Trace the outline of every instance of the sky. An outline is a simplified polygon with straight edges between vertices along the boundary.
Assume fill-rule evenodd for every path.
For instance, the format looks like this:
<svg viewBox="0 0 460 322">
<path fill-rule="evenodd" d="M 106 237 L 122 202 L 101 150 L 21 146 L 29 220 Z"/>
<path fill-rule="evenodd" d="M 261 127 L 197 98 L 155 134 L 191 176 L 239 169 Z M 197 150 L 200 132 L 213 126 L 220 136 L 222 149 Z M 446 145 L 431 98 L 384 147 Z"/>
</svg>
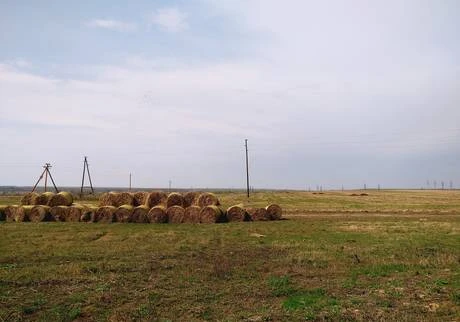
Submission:
<svg viewBox="0 0 460 322">
<path fill-rule="evenodd" d="M 254 188 L 307 189 L 376 188 L 424 188 L 460 186 L 460 2 L 453 0 L 317 1 L 295 0 L 87 1 L 37 1 L 5 0 L 0 2 L 0 185 L 34 185 L 47 161 L 52 164 L 51 172 L 58 186 L 80 186 L 84 159 L 87 155 L 93 184 L 97 187 L 127 187 L 131 172 L 133 187 L 153 188 L 170 186 L 177 188 L 245 188 L 246 182 L 244 142 L 248 139 L 250 183 Z"/>
</svg>

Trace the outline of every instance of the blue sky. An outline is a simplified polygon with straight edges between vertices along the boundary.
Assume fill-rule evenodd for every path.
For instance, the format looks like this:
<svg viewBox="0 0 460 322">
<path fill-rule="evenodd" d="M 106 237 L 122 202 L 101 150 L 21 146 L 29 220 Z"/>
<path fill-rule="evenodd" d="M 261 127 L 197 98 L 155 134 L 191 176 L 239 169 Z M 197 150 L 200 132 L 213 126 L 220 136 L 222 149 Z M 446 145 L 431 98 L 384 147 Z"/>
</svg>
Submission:
<svg viewBox="0 0 460 322">
<path fill-rule="evenodd" d="M 195 1 L 136 1 L 132 3 L 117 1 L 1 1 L 0 6 L 0 140 L 3 153 L 0 162 L 0 185 L 33 185 L 44 162 L 51 162 L 58 185 L 80 185 L 83 155 L 88 156 L 95 186 L 127 186 L 130 171 L 136 187 L 166 187 L 170 179 L 175 187 L 245 187 L 244 139 L 249 138 L 251 184 L 257 188 L 315 188 L 320 185 L 325 189 L 363 187 L 423 187 L 435 180 L 460 186 L 460 69 L 459 56 L 460 4 L 456 1 L 354 1 L 352 6 L 349 1 L 226 1 L 199 0 Z"/>
</svg>

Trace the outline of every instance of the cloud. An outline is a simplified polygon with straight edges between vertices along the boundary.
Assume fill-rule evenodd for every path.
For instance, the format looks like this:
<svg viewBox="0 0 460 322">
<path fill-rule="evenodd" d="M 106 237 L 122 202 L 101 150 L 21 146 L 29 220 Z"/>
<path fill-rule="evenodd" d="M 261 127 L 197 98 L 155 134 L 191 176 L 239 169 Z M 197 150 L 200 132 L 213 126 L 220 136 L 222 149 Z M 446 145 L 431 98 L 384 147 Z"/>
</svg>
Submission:
<svg viewBox="0 0 460 322">
<path fill-rule="evenodd" d="M 15 67 L 22 68 L 27 68 L 32 67 L 32 65 L 29 61 L 19 58 L 17 59 L 11 60 L 4 62 L 7 64 Z"/>
<path fill-rule="evenodd" d="M 188 29 L 189 27 L 187 20 L 188 15 L 177 8 L 164 8 L 156 10 L 151 16 L 149 20 L 150 24 L 155 25 L 164 30 L 171 32 L 178 32 L 183 31 Z"/>
<path fill-rule="evenodd" d="M 85 24 L 86 26 L 94 28 L 99 28 L 116 31 L 123 32 L 132 32 L 136 30 L 137 28 L 136 24 L 114 20 L 106 19 L 92 19 L 94 20 L 87 21 Z"/>
</svg>

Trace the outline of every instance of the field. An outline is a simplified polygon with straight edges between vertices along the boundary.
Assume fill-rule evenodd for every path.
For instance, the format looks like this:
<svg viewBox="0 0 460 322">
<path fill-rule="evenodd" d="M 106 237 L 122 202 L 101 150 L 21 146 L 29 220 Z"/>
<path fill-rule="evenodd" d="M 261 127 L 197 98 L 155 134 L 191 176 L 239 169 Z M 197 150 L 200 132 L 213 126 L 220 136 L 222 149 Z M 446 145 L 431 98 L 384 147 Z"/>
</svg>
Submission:
<svg viewBox="0 0 460 322">
<path fill-rule="evenodd" d="M 202 225 L 178 224 L 0 223 L 0 321 L 131 321 L 289 321 L 320 320 L 347 321 L 460 321 L 460 191 L 381 191 L 315 192 L 258 192 L 248 201 L 243 193 L 220 192 L 219 197 L 225 206 L 240 203 L 256 206 L 274 202 L 283 206 L 286 220 L 279 221 Z M 19 202 L 19 196 L 0 196 L 0 204 Z M 96 200 L 82 200 L 88 204 Z"/>
</svg>

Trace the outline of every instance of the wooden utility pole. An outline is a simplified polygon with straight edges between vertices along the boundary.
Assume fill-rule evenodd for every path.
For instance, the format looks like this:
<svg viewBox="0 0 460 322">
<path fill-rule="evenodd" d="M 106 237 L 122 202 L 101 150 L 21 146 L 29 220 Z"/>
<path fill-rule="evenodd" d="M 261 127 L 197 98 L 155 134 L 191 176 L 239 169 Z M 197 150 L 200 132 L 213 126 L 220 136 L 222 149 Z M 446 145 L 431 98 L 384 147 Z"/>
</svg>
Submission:
<svg viewBox="0 0 460 322">
<path fill-rule="evenodd" d="M 248 139 L 245 139 L 245 144 L 246 160 L 246 171 L 247 187 L 247 198 L 249 198 L 249 177 L 248 160 L 248 143 L 247 145 Z"/>
<path fill-rule="evenodd" d="M 130 172 L 129 177 L 129 190 L 131 193 L 132 185 L 132 175 Z"/>
<path fill-rule="evenodd" d="M 94 195 L 94 190 L 92 184 L 92 182 L 89 170 L 89 165 L 87 160 L 87 156 L 85 156 L 84 159 L 84 163 L 82 179 L 81 189 L 80 193 L 80 197 L 82 197 L 83 193 L 84 184 L 85 176 L 85 172 L 87 172 L 90 185 L 92 195 L 93 193 Z"/>
<path fill-rule="evenodd" d="M 44 189 L 46 193 L 47 190 L 47 180 L 49 175 L 55 190 L 58 194 L 59 191 L 57 187 L 51 174 L 50 169 L 52 167 L 50 163 L 46 163 L 43 167 L 44 169 L 39 178 L 34 186 L 32 190 L 33 193 L 41 180 L 42 180 L 43 176 L 45 176 L 45 184 Z"/>
</svg>

